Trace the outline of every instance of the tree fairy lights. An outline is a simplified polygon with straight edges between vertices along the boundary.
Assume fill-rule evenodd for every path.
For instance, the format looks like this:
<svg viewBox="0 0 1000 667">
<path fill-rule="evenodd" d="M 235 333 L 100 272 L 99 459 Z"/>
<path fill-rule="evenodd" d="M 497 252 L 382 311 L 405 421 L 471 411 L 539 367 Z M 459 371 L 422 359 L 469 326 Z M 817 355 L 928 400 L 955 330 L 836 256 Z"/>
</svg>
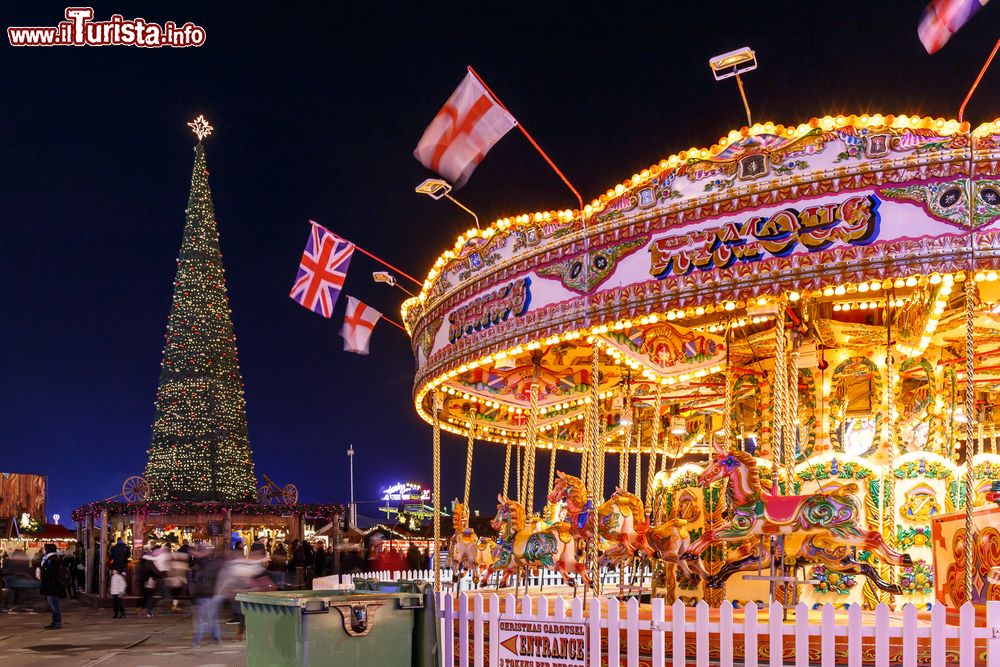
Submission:
<svg viewBox="0 0 1000 667">
<path fill-rule="evenodd" d="M 178 259 L 172 306 L 166 333 L 151 444 L 145 473 L 153 500 L 218 501 L 238 501 L 254 499 L 256 483 L 248 433 L 242 381 L 226 286 L 202 138 L 207 135 L 208 122 L 201 117 L 190 124 L 198 137 L 183 239 Z"/>
</svg>

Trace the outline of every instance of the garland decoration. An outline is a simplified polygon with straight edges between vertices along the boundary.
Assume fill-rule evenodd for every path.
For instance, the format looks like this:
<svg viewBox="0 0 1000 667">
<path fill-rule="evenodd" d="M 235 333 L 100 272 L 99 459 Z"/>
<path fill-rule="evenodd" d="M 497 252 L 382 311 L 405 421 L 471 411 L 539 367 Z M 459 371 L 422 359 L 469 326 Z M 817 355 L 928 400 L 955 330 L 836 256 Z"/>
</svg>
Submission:
<svg viewBox="0 0 1000 667">
<path fill-rule="evenodd" d="M 293 514 L 300 514 L 304 516 L 332 519 L 343 515 L 346 510 L 343 504 L 262 505 L 258 503 L 237 501 L 228 502 L 166 501 L 153 501 L 125 502 L 110 500 L 101 500 L 84 505 L 73 510 L 71 515 L 75 522 L 83 521 L 87 516 L 95 517 L 100 515 L 103 510 L 107 510 L 109 514 L 117 514 L 121 515 L 136 514 L 144 515 L 153 514 L 181 515 L 188 514 L 220 514 L 227 511 L 233 514 L 256 516 L 283 516 Z"/>
</svg>

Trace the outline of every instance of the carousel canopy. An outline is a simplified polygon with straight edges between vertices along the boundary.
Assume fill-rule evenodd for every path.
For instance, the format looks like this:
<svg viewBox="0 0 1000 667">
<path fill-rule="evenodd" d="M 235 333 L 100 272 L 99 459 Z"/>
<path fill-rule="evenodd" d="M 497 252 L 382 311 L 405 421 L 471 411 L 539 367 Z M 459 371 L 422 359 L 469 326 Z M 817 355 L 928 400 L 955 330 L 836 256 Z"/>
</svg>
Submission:
<svg viewBox="0 0 1000 667">
<path fill-rule="evenodd" d="M 428 423 L 439 395 L 441 428 L 492 442 L 523 444 L 532 421 L 541 447 L 581 450 L 585 418 L 596 395 L 603 451 L 665 449 L 676 457 L 712 439 L 725 406 L 728 381 L 733 435 L 753 439 L 767 435 L 764 395 L 772 381 L 779 320 L 790 333 L 798 395 L 793 403 L 802 420 L 824 423 L 799 437 L 800 452 L 836 438 L 846 452 L 853 430 L 885 428 L 852 418 L 874 414 L 887 395 L 897 407 L 900 437 L 931 439 L 941 430 L 906 435 L 931 419 L 961 420 L 953 396 L 964 393 L 965 337 L 973 334 L 976 347 L 974 382 L 977 396 L 985 396 L 1000 384 L 999 285 L 1000 121 L 971 129 L 953 120 L 875 114 L 818 118 L 795 127 L 764 123 L 730 133 L 711 148 L 682 151 L 626 179 L 580 211 L 552 211 L 501 218 L 482 230 L 469 230 L 436 260 L 419 295 L 403 304 L 402 313 L 416 357 L 415 409 Z M 657 418 L 662 441 L 623 437 Z M 964 281 L 975 281 L 973 332 L 966 325 Z M 879 444 L 871 434 L 854 446 L 860 456 Z M 532 418 L 532 385 L 537 385 L 537 411 Z"/>
</svg>

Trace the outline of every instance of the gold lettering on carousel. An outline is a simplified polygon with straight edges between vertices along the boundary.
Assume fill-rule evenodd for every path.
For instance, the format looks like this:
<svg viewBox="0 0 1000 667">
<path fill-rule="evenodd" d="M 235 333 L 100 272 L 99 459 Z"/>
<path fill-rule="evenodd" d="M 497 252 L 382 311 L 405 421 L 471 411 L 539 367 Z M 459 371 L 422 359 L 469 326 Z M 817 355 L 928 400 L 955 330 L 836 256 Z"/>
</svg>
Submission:
<svg viewBox="0 0 1000 667">
<path fill-rule="evenodd" d="M 526 312 L 530 304 L 530 289 L 531 281 L 528 276 L 514 281 L 489 293 L 479 296 L 471 302 L 458 308 L 448 316 L 449 326 L 449 343 L 453 343 L 463 337 L 488 328 L 506 320 L 511 316 L 519 317 Z"/>
<path fill-rule="evenodd" d="M 651 259 L 650 274 L 656 277 L 671 275 L 684 275 L 692 271 L 725 268 L 736 262 L 757 262 L 767 256 L 784 257 L 794 252 L 799 244 L 811 252 L 825 249 L 837 241 L 851 245 L 866 245 L 878 237 L 880 220 L 878 209 L 880 200 L 873 195 L 857 195 L 839 203 L 820 204 L 800 209 L 783 209 L 765 217 L 759 216 L 751 217 L 742 222 L 729 222 L 717 227 L 656 239 L 650 246 Z"/>
</svg>

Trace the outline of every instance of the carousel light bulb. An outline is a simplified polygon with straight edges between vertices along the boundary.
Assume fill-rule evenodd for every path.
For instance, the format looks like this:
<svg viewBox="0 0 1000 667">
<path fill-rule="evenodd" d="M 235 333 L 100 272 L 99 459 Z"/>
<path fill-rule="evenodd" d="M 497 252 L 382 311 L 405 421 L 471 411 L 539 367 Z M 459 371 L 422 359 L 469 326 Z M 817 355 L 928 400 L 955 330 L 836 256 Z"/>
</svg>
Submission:
<svg viewBox="0 0 1000 667">
<path fill-rule="evenodd" d="M 986 281 L 991 282 L 995 281 L 998 279 L 998 275 L 996 271 L 989 271 L 986 276 Z"/>
<path fill-rule="evenodd" d="M 936 273 L 931 275 L 929 279 L 929 283 L 935 285 L 941 283 L 942 281 L 941 275 Z"/>
<path fill-rule="evenodd" d="M 869 285 L 866 283 L 859 283 L 858 286 L 858 292 L 863 293 L 868 292 L 869 290 Z"/>
<path fill-rule="evenodd" d="M 797 291 L 792 291 L 788 293 L 788 297 L 789 301 L 794 302 L 798 301 L 801 297 Z M 728 303 L 725 309 L 729 310 Z M 735 303 L 734 306 L 735 308 Z"/>
<path fill-rule="evenodd" d="M 893 287 L 898 288 L 896 289 L 902 288 L 906 285 L 906 281 L 905 280 L 901 278 L 897 278 L 893 283 Z"/>
<path fill-rule="evenodd" d="M 917 278 L 915 276 L 911 276 L 905 280 L 905 286 L 911 288 L 916 286 L 918 282 Z"/>
<path fill-rule="evenodd" d="M 977 282 L 981 282 L 985 280 L 986 279 L 986 275 L 984 272 L 980 271 L 975 274 L 974 279 Z"/>
<path fill-rule="evenodd" d="M 835 295 L 840 296 L 846 294 L 846 288 L 842 285 L 840 285 L 836 287 L 834 291 Z"/>
</svg>

